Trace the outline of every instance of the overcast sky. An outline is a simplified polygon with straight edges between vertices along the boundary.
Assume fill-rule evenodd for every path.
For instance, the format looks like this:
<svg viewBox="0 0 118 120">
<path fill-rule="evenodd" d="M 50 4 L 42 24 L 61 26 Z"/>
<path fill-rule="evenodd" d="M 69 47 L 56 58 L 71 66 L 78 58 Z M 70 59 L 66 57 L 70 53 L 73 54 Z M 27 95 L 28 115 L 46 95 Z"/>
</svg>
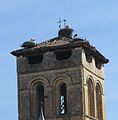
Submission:
<svg viewBox="0 0 118 120">
<path fill-rule="evenodd" d="M 68 24 L 75 30 L 75 33 L 79 33 L 79 37 L 85 38 L 90 41 L 91 45 L 94 45 L 104 56 L 110 60 L 110 63 L 105 65 L 105 86 L 106 108 L 106 114 L 107 120 L 117 120 L 118 118 L 118 69 L 118 27 L 118 0 L 0 0 L 0 40 L 1 44 L 0 45 L 0 73 L 1 77 L 0 82 L 0 120 L 17 120 L 18 116 L 17 109 L 17 81 L 16 64 L 15 57 L 10 54 L 11 50 L 19 49 L 21 44 L 25 41 L 29 40 L 34 37 L 38 43 L 49 39 L 58 36 L 58 26 L 57 22 L 59 18 L 66 19 Z"/>
</svg>

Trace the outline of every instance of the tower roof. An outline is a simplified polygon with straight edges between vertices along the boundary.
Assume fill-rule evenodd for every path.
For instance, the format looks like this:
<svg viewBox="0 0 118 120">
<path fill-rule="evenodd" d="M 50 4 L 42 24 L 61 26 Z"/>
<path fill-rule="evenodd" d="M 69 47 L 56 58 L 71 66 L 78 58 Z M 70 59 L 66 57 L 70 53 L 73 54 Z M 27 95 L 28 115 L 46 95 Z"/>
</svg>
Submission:
<svg viewBox="0 0 118 120">
<path fill-rule="evenodd" d="M 73 29 L 69 28 L 64 28 L 59 31 L 58 37 L 52 38 L 54 39 L 47 40 L 36 45 L 36 46 L 29 48 L 25 48 L 18 50 L 12 51 L 11 54 L 15 56 L 26 56 L 38 54 L 42 54 L 48 51 L 53 51 L 63 49 L 68 49 L 80 47 L 85 50 L 85 52 L 92 56 L 96 59 L 101 63 L 107 63 L 110 61 L 104 57 L 94 46 L 90 45 L 89 41 L 84 39 L 78 38 L 72 38 L 72 35 Z"/>
</svg>

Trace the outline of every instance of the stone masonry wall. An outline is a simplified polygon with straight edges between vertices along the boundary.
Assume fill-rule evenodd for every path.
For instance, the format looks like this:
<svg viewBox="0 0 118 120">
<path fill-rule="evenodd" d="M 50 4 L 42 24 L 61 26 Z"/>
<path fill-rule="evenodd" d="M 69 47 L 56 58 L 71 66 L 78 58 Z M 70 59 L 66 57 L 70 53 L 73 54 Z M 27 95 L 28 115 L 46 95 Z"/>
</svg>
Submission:
<svg viewBox="0 0 118 120">
<path fill-rule="evenodd" d="M 43 83 L 45 91 L 44 94 L 49 97 L 45 100 L 45 118 L 51 120 L 58 120 L 56 119 L 63 120 L 78 120 L 78 119 L 82 120 L 83 105 L 82 96 L 82 69 L 81 65 L 82 61 L 81 57 L 82 53 L 81 54 L 82 50 L 81 48 L 77 48 L 72 50 L 72 55 L 69 59 L 65 60 L 56 60 L 54 52 L 48 52 L 44 54 L 44 57 L 42 63 L 31 65 L 27 63 L 27 61 L 26 57 L 17 57 L 17 65 L 18 79 L 18 83 L 19 89 L 18 87 L 19 105 L 19 120 L 37 120 L 36 115 L 35 104 L 36 104 L 34 99 L 37 99 L 32 95 L 36 92 L 32 89 L 32 84 L 34 84 Z M 61 83 L 66 83 L 67 87 L 67 114 L 61 116 L 59 112 L 59 108 L 58 103 L 59 105 L 58 96 L 58 92 L 57 85 Z M 34 108 L 31 107 L 33 106 Z"/>
<path fill-rule="evenodd" d="M 105 98 L 104 83 L 104 67 L 102 64 L 101 69 L 96 68 L 95 62 L 94 58 L 92 58 L 92 62 L 91 63 L 87 62 L 84 50 L 82 53 L 82 65 L 83 69 L 82 67 L 83 73 L 83 96 L 84 108 L 84 112 L 83 110 L 85 120 L 99 120 L 97 119 L 97 115 L 96 100 L 96 84 L 98 83 L 100 84 L 102 93 L 101 92 L 102 96 L 102 110 L 103 118 L 101 119 L 106 120 L 105 104 Z M 95 111 L 95 118 L 92 119 L 90 115 L 89 117 L 88 110 L 88 91 L 87 80 L 90 78 L 91 79 L 94 87 L 94 99 L 95 109 L 94 107 Z"/>
<path fill-rule="evenodd" d="M 95 118 L 91 118 L 88 114 L 88 96 L 87 79 L 91 78 L 93 81 L 94 85 L 94 89 L 95 89 L 96 83 L 100 82 L 102 90 L 102 96 L 103 120 L 106 120 L 105 113 L 105 107 L 104 86 L 104 67 L 102 64 L 101 69 L 96 68 L 94 58 L 92 58 L 92 62 L 87 62 L 84 50 L 81 48 L 74 48 L 76 49 L 72 49 L 72 54 L 70 58 L 66 60 L 56 60 L 55 53 L 53 52 L 46 52 L 43 56 L 43 60 L 41 63 L 37 64 L 28 64 L 27 58 L 25 57 L 17 57 L 17 62 L 18 84 L 18 98 L 19 116 L 19 120 L 37 120 L 36 114 L 37 112 L 35 108 L 36 108 L 35 93 L 33 86 L 41 83 L 44 87 L 44 95 L 49 97 L 47 98 L 46 98 L 44 103 L 45 115 L 46 120 L 97 120 L 96 117 L 96 111 L 95 112 Z M 67 113 L 64 115 L 60 115 L 59 109 L 59 94 L 58 96 L 59 91 L 58 87 L 61 83 L 65 83 L 67 88 Z M 95 104 L 95 109 L 96 109 L 96 105 Z M 94 102 L 96 103 L 96 99 Z"/>
</svg>

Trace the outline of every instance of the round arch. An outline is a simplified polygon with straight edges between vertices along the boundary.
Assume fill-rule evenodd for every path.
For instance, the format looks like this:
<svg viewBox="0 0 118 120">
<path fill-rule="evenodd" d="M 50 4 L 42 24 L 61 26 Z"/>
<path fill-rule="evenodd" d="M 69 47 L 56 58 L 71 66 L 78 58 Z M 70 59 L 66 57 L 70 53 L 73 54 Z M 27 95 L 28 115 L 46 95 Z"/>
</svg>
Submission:
<svg viewBox="0 0 118 120">
<path fill-rule="evenodd" d="M 53 103 L 54 107 L 54 112 L 53 110 L 54 114 L 56 114 L 58 117 L 60 114 L 60 106 L 59 108 L 60 104 L 60 88 L 62 84 L 66 84 L 66 91 L 67 103 L 67 107 L 66 105 L 67 109 L 66 108 L 67 112 L 65 113 L 69 113 L 69 108 L 70 110 L 69 106 L 70 102 L 69 95 L 70 97 L 70 89 L 72 81 L 70 77 L 66 75 L 62 74 L 60 75 L 56 75 L 58 76 L 54 77 L 51 83 L 51 85 L 53 89 L 53 101 L 54 105 Z"/>
<path fill-rule="evenodd" d="M 40 105 L 39 101 L 41 101 L 38 99 L 42 99 L 38 96 L 37 98 L 38 93 L 37 95 L 37 92 L 40 92 L 39 89 L 36 89 L 41 85 L 43 87 L 43 91 L 42 95 L 45 96 L 47 96 L 47 88 L 49 84 L 48 80 L 45 78 L 41 76 L 37 77 L 36 77 L 29 81 L 28 86 L 29 90 L 30 104 L 31 114 L 32 112 L 31 117 L 32 118 L 33 118 L 37 119 L 39 115 L 40 111 L 39 107 Z M 45 106 L 46 102 L 44 102 L 44 109 L 45 111 Z"/>
<path fill-rule="evenodd" d="M 103 120 L 103 114 L 102 103 L 103 105 L 102 100 L 102 86 L 99 80 L 98 82 L 97 80 L 96 85 L 96 112 L 97 114 L 96 115 L 98 119 Z"/>
<path fill-rule="evenodd" d="M 86 82 L 87 86 L 87 90 L 88 104 L 88 115 L 93 116 L 91 117 L 95 117 L 95 104 L 94 99 L 95 101 L 94 95 L 95 85 L 94 80 L 92 76 L 88 76 Z"/>
<path fill-rule="evenodd" d="M 52 79 L 51 84 L 51 86 L 56 87 L 57 83 L 59 86 L 59 84 L 64 83 L 68 86 L 69 85 L 72 83 L 72 79 L 68 76 L 64 74 L 60 74 L 62 75 L 58 75 Z"/>
<path fill-rule="evenodd" d="M 89 75 L 86 80 L 86 84 L 90 81 L 92 84 L 94 90 L 95 88 L 95 83 L 93 77 L 90 75 Z"/>
<path fill-rule="evenodd" d="M 95 89 L 97 86 L 98 85 L 100 89 L 100 93 L 103 94 L 103 88 L 101 83 L 98 79 L 96 82 Z"/>
<path fill-rule="evenodd" d="M 45 88 L 49 86 L 49 83 L 47 79 L 41 76 L 37 77 L 36 77 L 31 80 L 28 84 L 28 88 L 31 89 L 32 89 L 39 84 L 43 85 Z"/>
</svg>

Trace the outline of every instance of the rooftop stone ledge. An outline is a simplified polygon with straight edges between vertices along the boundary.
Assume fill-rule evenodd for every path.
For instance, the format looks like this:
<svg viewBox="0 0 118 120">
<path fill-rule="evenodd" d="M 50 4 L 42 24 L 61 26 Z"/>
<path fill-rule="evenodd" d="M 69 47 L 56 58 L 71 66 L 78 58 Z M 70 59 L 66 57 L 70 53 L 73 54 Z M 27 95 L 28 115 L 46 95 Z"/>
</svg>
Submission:
<svg viewBox="0 0 118 120">
<path fill-rule="evenodd" d="M 107 60 L 99 51 L 98 52 L 94 46 L 90 45 L 89 41 L 79 38 L 74 38 L 70 39 L 72 38 L 61 37 L 58 37 L 51 39 L 43 42 L 39 44 L 35 47 L 30 48 L 26 48 L 18 50 L 12 51 L 11 54 L 15 56 L 31 56 L 35 54 L 37 55 L 38 54 L 43 54 L 47 52 L 52 51 L 64 49 L 70 49 L 75 48 L 82 47 L 82 50 L 83 48 L 86 52 L 87 53 L 94 57 L 97 61 L 104 64 L 109 62 L 108 58 Z"/>
<path fill-rule="evenodd" d="M 24 58 L 23 56 L 17 57 L 17 72 L 22 74 L 25 73 L 39 72 L 49 70 L 53 70 L 66 68 L 77 67 L 81 65 L 82 63 L 82 55 L 81 57 L 82 48 L 75 48 L 77 49 L 72 49 L 72 51 L 71 55 L 68 59 L 62 60 L 58 60 L 57 61 L 55 52 L 47 52 L 43 55 L 43 59 L 41 63 L 35 64 L 28 64 L 28 61 L 26 55 Z"/>
</svg>

